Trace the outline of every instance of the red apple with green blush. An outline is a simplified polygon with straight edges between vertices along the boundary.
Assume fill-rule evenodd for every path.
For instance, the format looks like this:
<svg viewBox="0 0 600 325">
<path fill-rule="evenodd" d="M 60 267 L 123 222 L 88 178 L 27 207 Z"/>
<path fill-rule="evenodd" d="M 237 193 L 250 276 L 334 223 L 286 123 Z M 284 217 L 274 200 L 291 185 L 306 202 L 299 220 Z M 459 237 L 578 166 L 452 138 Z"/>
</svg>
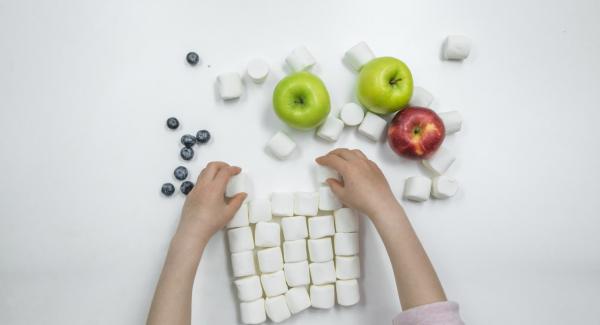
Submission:
<svg viewBox="0 0 600 325">
<path fill-rule="evenodd" d="M 441 145 L 445 138 L 445 128 L 443 122 L 437 114 L 431 109 L 420 107 L 408 107 L 396 113 L 388 128 L 388 141 L 390 146 L 394 152 L 403 157 L 417 160 L 426 159 L 432 156 Z"/>
</svg>

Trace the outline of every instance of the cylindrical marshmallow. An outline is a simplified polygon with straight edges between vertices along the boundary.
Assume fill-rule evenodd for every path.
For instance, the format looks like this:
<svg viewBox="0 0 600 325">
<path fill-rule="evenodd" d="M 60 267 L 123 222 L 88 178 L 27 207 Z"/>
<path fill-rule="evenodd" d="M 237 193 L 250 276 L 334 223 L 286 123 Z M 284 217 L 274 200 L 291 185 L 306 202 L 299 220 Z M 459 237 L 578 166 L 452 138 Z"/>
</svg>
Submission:
<svg viewBox="0 0 600 325">
<path fill-rule="evenodd" d="M 318 127 L 316 135 L 323 139 L 332 142 L 336 142 L 343 130 L 344 126 L 343 122 L 337 118 L 330 116 L 328 116 L 324 123 Z"/>
<path fill-rule="evenodd" d="M 260 271 L 263 273 L 269 273 L 277 271 L 283 269 L 283 259 L 280 247 L 274 247 L 265 249 L 257 251 L 257 255 L 259 266 Z"/>
<path fill-rule="evenodd" d="M 289 290 L 285 295 L 287 304 L 292 314 L 298 313 L 306 309 L 311 306 L 311 301 L 307 291 L 306 287 L 294 287 Z"/>
<path fill-rule="evenodd" d="M 326 284 L 335 282 L 336 278 L 335 268 L 333 259 L 332 261 L 320 263 L 310 263 L 309 267 L 311 279 L 313 284 L 318 285 Z"/>
<path fill-rule="evenodd" d="M 358 216 L 352 209 L 348 208 L 342 208 L 334 211 L 334 215 L 336 232 L 341 233 L 359 232 L 359 221 Z"/>
<path fill-rule="evenodd" d="M 248 212 L 248 204 L 244 203 L 240 207 L 233 217 L 228 223 L 226 227 L 229 228 L 234 228 L 247 226 L 249 225 Z"/>
<path fill-rule="evenodd" d="M 358 71 L 362 68 L 362 66 L 370 61 L 375 58 L 374 54 L 367 44 L 364 42 L 360 42 L 351 48 L 346 52 L 344 56 L 344 60 L 353 70 Z"/>
<path fill-rule="evenodd" d="M 312 239 L 308 240 L 308 249 L 311 262 L 325 262 L 329 261 L 333 259 L 333 250 L 330 236 L 326 238 L 316 239 Z"/>
<path fill-rule="evenodd" d="M 358 104 L 350 102 L 343 105 L 340 111 L 339 116 L 344 123 L 349 126 L 354 126 L 358 125 L 363 121 L 365 113 L 363 109 Z"/>
<path fill-rule="evenodd" d="M 300 46 L 292 51 L 285 60 L 288 65 L 290 66 L 291 70 L 295 72 L 307 70 L 317 63 L 312 55 L 305 46 Z"/>
<path fill-rule="evenodd" d="M 447 60 L 464 60 L 469 56 L 471 48 L 471 42 L 469 38 L 465 36 L 461 35 L 451 35 L 446 38 L 443 44 L 442 51 L 443 58 Z"/>
<path fill-rule="evenodd" d="M 286 134 L 280 131 L 278 132 L 268 141 L 267 146 L 268 150 L 277 158 L 283 160 L 287 158 L 292 154 L 296 147 L 296 143 Z"/>
<path fill-rule="evenodd" d="M 279 224 L 274 222 L 257 222 L 255 229 L 255 247 L 276 247 L 281 245 L 280 232 L 281 234 L 281 228 Z"/>
<path fill-rule="evenodd" d="M 337 278 L 342 280 L 355 279 L 360 278 L 360 261 L 358 256 L 336 256 L 335 261 Z"/>
<path fill-rule="evenodd" d="M 253 251 L 246 251 L 242 252 L 236 253 L 231 254 L 232 269 L 234 277 L 240 277 L 252 275 L 256 275 L 256 270 Z"/>
<path fill-rule="evenodd" d="M 335 290 L 334 285 L 328 284 L 330 285 L 310 285 L 310 296 L 312 307 L 322 309 L 328 309 L 333 307 L 335 303 Z"/>
<path fill-rule="evenodd" d="M 449 198 L 453 196 L 457 193 L 458 189 L 458 182 L 453 178 L 443 175 L 439 175 L 441 176 L 434 177 L 432 183 L 432 193 L 431 191 L 432 196 L 438 199 L 445 199 Z"/>
<path fill-rule="evenodd" d="M 430 195 L 431 189 L 431 181 L 429 178 L 421 176 L 416 176 L 408 178 L 405 182 L 404 193 L 404 197 L 409 200 L 420 202 L 428 200 Z"/>
<path fill-rule="evenodd" d="M 409 106 L 416 107 L 421 107 L 430 108 L 431 104 L 433 101 L 433 95 L 425 89 L 417 86 L 418 87 L 414 87 L 412 96 L 409 103 Z"/>
<path fill-rule="evenodd" d="M 300 261 L 302 262 L 288 263 L 284 263 L 284 270 L 286 281 L 289 287 L 304 286 L 310 284 L 310 279 L 309 266 L 307 261 Z"/>
<path fill-rule="evenodd" d="M 236 280 L 234 283 L 237 289 L 238 294 L 238 298 L 243 302 L 253 301 L 257 299 L 262 298 L 263 293 L 259 277 L 255 275 Z"/>
<path fill-rule="evenodd" d="M 326 211 L 333 211 L 342 208 L 342 204 L 335 194 L 333 192 L 329 186 L 321 186 L 319 189 L 319 210 Z"/>
<path fill-rule="evenodd" d="M 260 83 L 264 82 L 267 77 L 269 73 L 269 66 L 264 60 L 258 59 L 254 59 L 248 63 L 247 70 L 247 74 L 252 81 L 256 83 Z"/>
<path fill-rule="evenodd" d="M 265 308 L 267 316 L 274 322 L 277 323 L 281 322 L 289 318 L 291 314 L 286 301 L 285 296 L 282 295 L 265 299 Z"/>
<path fill-rule="evenodd" d="M 233 72 L 231 73 L 226 73 L 222 74 L 217 77 L 217 85 L 219 93 L 222 99 L 227 100 L 235 99 L 241 97 L 243 93 L 244 88 L 241 77 L 238 73 Z"/>
<path fill-rule="evenodd" d="M 265 302 L 263 298 L 261 298 L 254 301 L 248 302 L 244 302 L 240 303 L 241 321 L 245 324 L 260 324 L 266 321 Z"/>
<path fill-rule="evenodd" d="M 367 112 L 363 120 L 358 128 L 358 132 L 373 141 L 378 141 L 382 136 L 383 132 L 386 128 L 387 122 L 386 120 L 375 114 L 370 112 Z"/>
<path fill-rule="evenodd" d="M 248 198 L 250 195 L 250 181 L 248 176 L 244 173 L 240 173 L 231 177 L 226 187 L 225 196 L 230 198 L 236 195 L 236 194 L 244 192 L 248 194 Z"/>
<path fill-rule="evenodd" d="M 328 236 L 332 236 L 335 232 L 335 229 L 333 216 L 329 215 L 330 216 L 322 216 L 312 217 L 308 219 L 308 227 L 311 240 L 312 239 L 316 239 Z"/>
<path fill-rule="evenodd" d="M 358 255 L 359 251 L 359 240 L 358 233 L 336 233 L 334 237 L 334 246 L 335 254 L 339 256 L 347 256 Z"/>
<path fill-rule="evenodd" d="M 426 167 L 436 175 L 441 175 L 445 173 L 448 169 L 455 161 L 455 156 L 449 151 L 443 147 L 440 147 L 434 154 L 433 156 L 426 160 L 421 161 L 424 165 Z"/>
<path fill-rule="evenodd" d="M 285 293 L 288 289 L 285 279 L 284 272 L 282 270 L 272 273 L 266 273 L 261 275 L 261 282 L 266 296 L 269 297 L 277 296 Z"/>
<path fill-rule="evenodd" d="M 293 262 L 297 262 L 307 260 L 307 256 L 306 241 L 304 238 L 299 240 L 286 241 L 283 243 L 284 259 L 286 263 Z"/>
<path fill-rule="evenodd" d="M 360 301 L 360 294 L 357 280 L 353 279 L 354 280 L 340 280 L 336 281 L 336 291 L 337 301 L 339 305 L 344 306 L 350 306 L 354 305 Z"/>
<path fill-rule="evenodd" d="M 283 230 L 284 239 L 287 241 L 292 241 L 306 238 L 308 235 L 307 225 L 306 221 L 306 217 L 302 216 L 296 216 L 294 217 L 290 217 L 282 218 L 281 222 L 281 226 Z"/>
<path fill-rule="evenodd" d="M 316 165 L 316 172 L 317 180 L 319 184 L 326 184 L 327 179 L 331 179 L 329 178 L 335 179 L 341 181 L 341 177 L 339 173 L 333 169 L 325 166 L 320 165 Z"/>
<path fill-rule="evenodd" d="M 445 128 L 445 133 L 448 134 L 454 133 L 460 131 L 462 126 L 462 118 L 461 114 L 457 111 L 449 111 L 451 112 L 446 112 L 438 113 L 439 118 L 440 117 L 444 124 Z"/>
<path fill-rule="evenodd" d="M 242 227 L 236 228 L 231 229 L 227 232 L 230 252 L 235 253 L 254 249 L 254 242 L 252 232 L 250 227 Z"/>
</svg>

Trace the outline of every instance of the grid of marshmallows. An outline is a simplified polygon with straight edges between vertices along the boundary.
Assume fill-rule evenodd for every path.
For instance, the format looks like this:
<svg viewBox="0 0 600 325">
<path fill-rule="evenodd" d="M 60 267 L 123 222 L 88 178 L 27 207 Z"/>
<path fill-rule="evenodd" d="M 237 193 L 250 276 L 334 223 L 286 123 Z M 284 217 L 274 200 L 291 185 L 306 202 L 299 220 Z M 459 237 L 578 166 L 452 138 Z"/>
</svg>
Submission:
<svg viewBox="0 0 600 325">
<path fill-rule="evenodd" d="M 284 192 L 272 193 L 269 199 L 254 198 L 245 202 L 227 226 L 227 233 L 234 281 L 239 301 L 241 321 L 245 324 L 261 324 L 268 318 L 274 322 L 281 322 L 310 307 L 328 310 L 336 305 L 349 306 L 357 304 L 360 299 L 359 288 L 357 280 L 360 276 L 359 247 L 359 220 L 354 211 L 348 208 L 344 208 L 328 186 L 323 185 L 328 178 L 341 179 L 336 172 L 326 167 L 317 166 L 317 176 L 320 186 L 318 192 Z M 247 175 L 242 173 L 233 177 L 228 184 L 225 196 L 232 197 L 239 192 L 250 192 L 250 181 Z"/>
</svg>

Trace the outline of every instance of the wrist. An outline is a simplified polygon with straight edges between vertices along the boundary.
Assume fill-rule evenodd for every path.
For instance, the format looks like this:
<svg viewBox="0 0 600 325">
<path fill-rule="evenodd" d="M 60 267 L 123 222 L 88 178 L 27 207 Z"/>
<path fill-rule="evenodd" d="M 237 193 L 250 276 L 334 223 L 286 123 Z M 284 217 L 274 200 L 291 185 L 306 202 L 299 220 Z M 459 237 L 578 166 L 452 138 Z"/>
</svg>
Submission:
<svg viewBox="0 0 600 325">
<path fill-rule="evenodd" d="M 401 205 L 394 199 L 387 202 L 379 205 L 367 214 L 372 221 L 376 224 L 391 218 L 397 219 L 395 218 L 401 217 L 399 218 L 405 217 L 405 212 Z"/>
</svg>

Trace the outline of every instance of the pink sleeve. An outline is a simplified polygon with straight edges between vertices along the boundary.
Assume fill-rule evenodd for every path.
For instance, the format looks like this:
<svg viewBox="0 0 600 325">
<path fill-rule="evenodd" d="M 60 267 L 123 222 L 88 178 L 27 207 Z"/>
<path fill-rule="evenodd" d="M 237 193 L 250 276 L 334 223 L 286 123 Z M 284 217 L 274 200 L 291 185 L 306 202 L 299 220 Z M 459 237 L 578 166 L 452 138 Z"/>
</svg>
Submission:
<svg viewBox="0 0 600 325">
<path fill-rule="evenodd" d="M 420 306 L 406 310 L 393 319 L 393 325 L 464 325 L 464 323 L 461 319 L 459 313 L 459 307 L 457 303 L 453 302 L 439 302 L 421 306 Z"/>
</svg>

